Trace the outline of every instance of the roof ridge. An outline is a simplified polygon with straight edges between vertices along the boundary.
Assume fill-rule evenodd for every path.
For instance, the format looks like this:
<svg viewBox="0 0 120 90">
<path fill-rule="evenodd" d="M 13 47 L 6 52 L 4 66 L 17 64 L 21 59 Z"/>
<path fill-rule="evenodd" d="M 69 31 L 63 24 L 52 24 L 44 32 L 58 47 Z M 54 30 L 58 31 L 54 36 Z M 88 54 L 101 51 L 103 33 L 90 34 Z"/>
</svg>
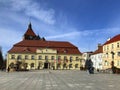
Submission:
<svg viewBox="0 0 120 90">
<path fill-rule="evenodd" d="M 113 36 L 110 40 L 105 42 L 104 45 L 112 43 L 120 40 L 120 34 L 116 34 L 118 35 Z"/>
</svg>

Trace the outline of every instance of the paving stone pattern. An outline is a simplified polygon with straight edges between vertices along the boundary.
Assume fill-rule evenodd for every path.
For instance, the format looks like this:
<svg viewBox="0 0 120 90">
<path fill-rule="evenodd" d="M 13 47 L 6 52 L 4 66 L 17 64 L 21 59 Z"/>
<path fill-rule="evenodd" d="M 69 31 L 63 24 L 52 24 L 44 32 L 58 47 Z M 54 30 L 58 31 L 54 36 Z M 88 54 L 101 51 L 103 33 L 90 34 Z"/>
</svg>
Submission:
<svg viewBox="0 0 120 90">
<path fill-rule="evenodd" d="M 4 72 L 0 72 L 0 90 L 120 90 L 120 75 L 118 74 L 98 74 L 100 73 L 94 74 L 87 74 L 89 73 L 85 71 L 73 70 L 40 70 L 38 71 L 19 72 L 9 72 L 11 73 Z"/>
</svg>

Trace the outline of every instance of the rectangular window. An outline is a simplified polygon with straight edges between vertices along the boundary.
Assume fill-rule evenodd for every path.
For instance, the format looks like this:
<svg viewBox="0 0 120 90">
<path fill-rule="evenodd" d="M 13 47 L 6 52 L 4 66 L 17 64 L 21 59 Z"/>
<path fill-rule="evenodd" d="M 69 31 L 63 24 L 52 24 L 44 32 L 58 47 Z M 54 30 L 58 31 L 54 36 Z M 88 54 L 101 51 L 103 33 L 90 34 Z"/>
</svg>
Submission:
<svg viewBox="0 0 120 90">
<path fill-rule="evenodd" d="M 45 60 L 48 60 L 48 56 L 45 56 Z"/>
<path fill-rule="evenodd" d="M 76 57 L 76 61 L 79 61 L 79 59 L 80 58 Z"/>
<path fill-rule="evenodd" d="M 51 60 L 55 60 L 55 57 L 53 56 L 51 56 Z"/>
<path fill-rule="evenodd" d="M 84 54 L 83 57 L 86 57 L 88 55 Z"/>
<path fill-rule="evenodd" d="M 58 60 L 61 60 L 61 56 L 58 56 Z"/>
<path fill-rule="evenodd" d="M 108 63 L 105 59 L 104 66 L 108 66 Z"/>
<path fill-rule="evenodd" d="M 117 43 L 117 48 L 119 48 L 119 43 Z"/>
<path fill-rule="evenodd" d="M 70 60 L 71 63 L 73 59 L 71 55 Z"/>
<path fill-rule="evenodd" d="M 33 60 L 35 59 L 33 54 L 31 57 L 32 61 Z"/>
<path fill-rule="evenodd" d="M 38 56 L 38 59 L 41 60 L 42 60 L 42 56 Z"/>
<path fill-rule="evenodd" d="M 34 66 L 34 63 L 31 63 L 31 68 L 35 67 Z"/>
<path fill-rule="evenodd" d="M 108 53 L 106 53 L 106 58 L 108 58 Z"/>
<path fill-rule="evenodd" d="M 67 60 L 67 58 L 68 57 L 64 56 L 64 60 Z"/>
<path fill-rule="evenodd" d="M 64 56 L 64 62 L 68 62 L 67 56 Z"/>
<path fill-rule="evenodd" d="M 11 59 L 15 59 L 15 55 L 11 55 Z"/>
<path fill-rule="evenodd" d="M 112 49 L 114 49 L 114 44 L 112 44 Z"/>
<path fill-rule="evenodd" d="M 104 45 L 104 51 L 106 51 L 106 47 Z"/>
<path fill-rule="evenodd" d="M 75 64 L 75 68 L 78 68 L 78 64 Z"/>
<path fill-rule="evenodd" d="M 25 63 L 24 67 L 27 68 L 28 67 L 28 63 Z"/>
<path fill-rule="evenodd" d="M 118 56 L 120 56 L 120 52 L 118 52 Z"/>
<path fill-rule="evenodd" d="M 69 68 L 73 68 L 71 63 L 70 65 L 69 63 Z"/>
<path fill-rule="evenodd" d="M 120 61 L 118 59 L 117 64 L 117 66 L 120 66 Z"/>
<path fill-rule="evenodd" d="M 107 46 L 107 50 L 109 50 L 109 46 Z"/>
</svg>

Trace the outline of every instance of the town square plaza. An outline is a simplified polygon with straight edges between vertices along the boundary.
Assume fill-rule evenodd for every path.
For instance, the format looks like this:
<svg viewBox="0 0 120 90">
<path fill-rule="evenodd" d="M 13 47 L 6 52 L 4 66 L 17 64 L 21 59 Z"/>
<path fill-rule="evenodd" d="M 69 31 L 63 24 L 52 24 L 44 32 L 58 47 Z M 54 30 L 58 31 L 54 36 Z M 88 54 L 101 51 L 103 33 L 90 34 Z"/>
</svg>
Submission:
<svg viewBox="0 0 120 90">
<path fill-rule="evenodd" d="M 85 71 L 75 70 L 33 70 L 35 71 L 12 72 L 8 72 L 0 71 L 0 90 L 120 90 L 120 75 L 118 74 L 112 74 L 101 73 L 89 74 L 89 73 Z"/>
</svg>

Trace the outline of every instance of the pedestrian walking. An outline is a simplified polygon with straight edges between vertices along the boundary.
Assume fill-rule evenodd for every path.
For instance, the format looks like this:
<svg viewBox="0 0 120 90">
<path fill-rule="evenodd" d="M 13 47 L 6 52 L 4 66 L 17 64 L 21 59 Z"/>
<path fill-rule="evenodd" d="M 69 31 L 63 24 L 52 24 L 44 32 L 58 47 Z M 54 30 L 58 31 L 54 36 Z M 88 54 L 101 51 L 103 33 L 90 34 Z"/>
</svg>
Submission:
<svg viewBox="0 0 120 90">
<path fill-rule="evenodd" d="M 116 67 L 114 65 L 114 61 L 112 61 L 111 64 L 112 73 L 115 74 L 116 72 Z"/>
<path fill-rule="evenodd" d="M 9 66 L 7 70 L 8 72 L 8 74 L 10 70 Z"/>
<path fill-rule="evenodd" d="M 93 63 L 91 60 L 91 59 L 87 60 L 86 59 L 85 67 L 89 72 L 89 74 L 94 74 L 94 70 Z"/>
</svg>

